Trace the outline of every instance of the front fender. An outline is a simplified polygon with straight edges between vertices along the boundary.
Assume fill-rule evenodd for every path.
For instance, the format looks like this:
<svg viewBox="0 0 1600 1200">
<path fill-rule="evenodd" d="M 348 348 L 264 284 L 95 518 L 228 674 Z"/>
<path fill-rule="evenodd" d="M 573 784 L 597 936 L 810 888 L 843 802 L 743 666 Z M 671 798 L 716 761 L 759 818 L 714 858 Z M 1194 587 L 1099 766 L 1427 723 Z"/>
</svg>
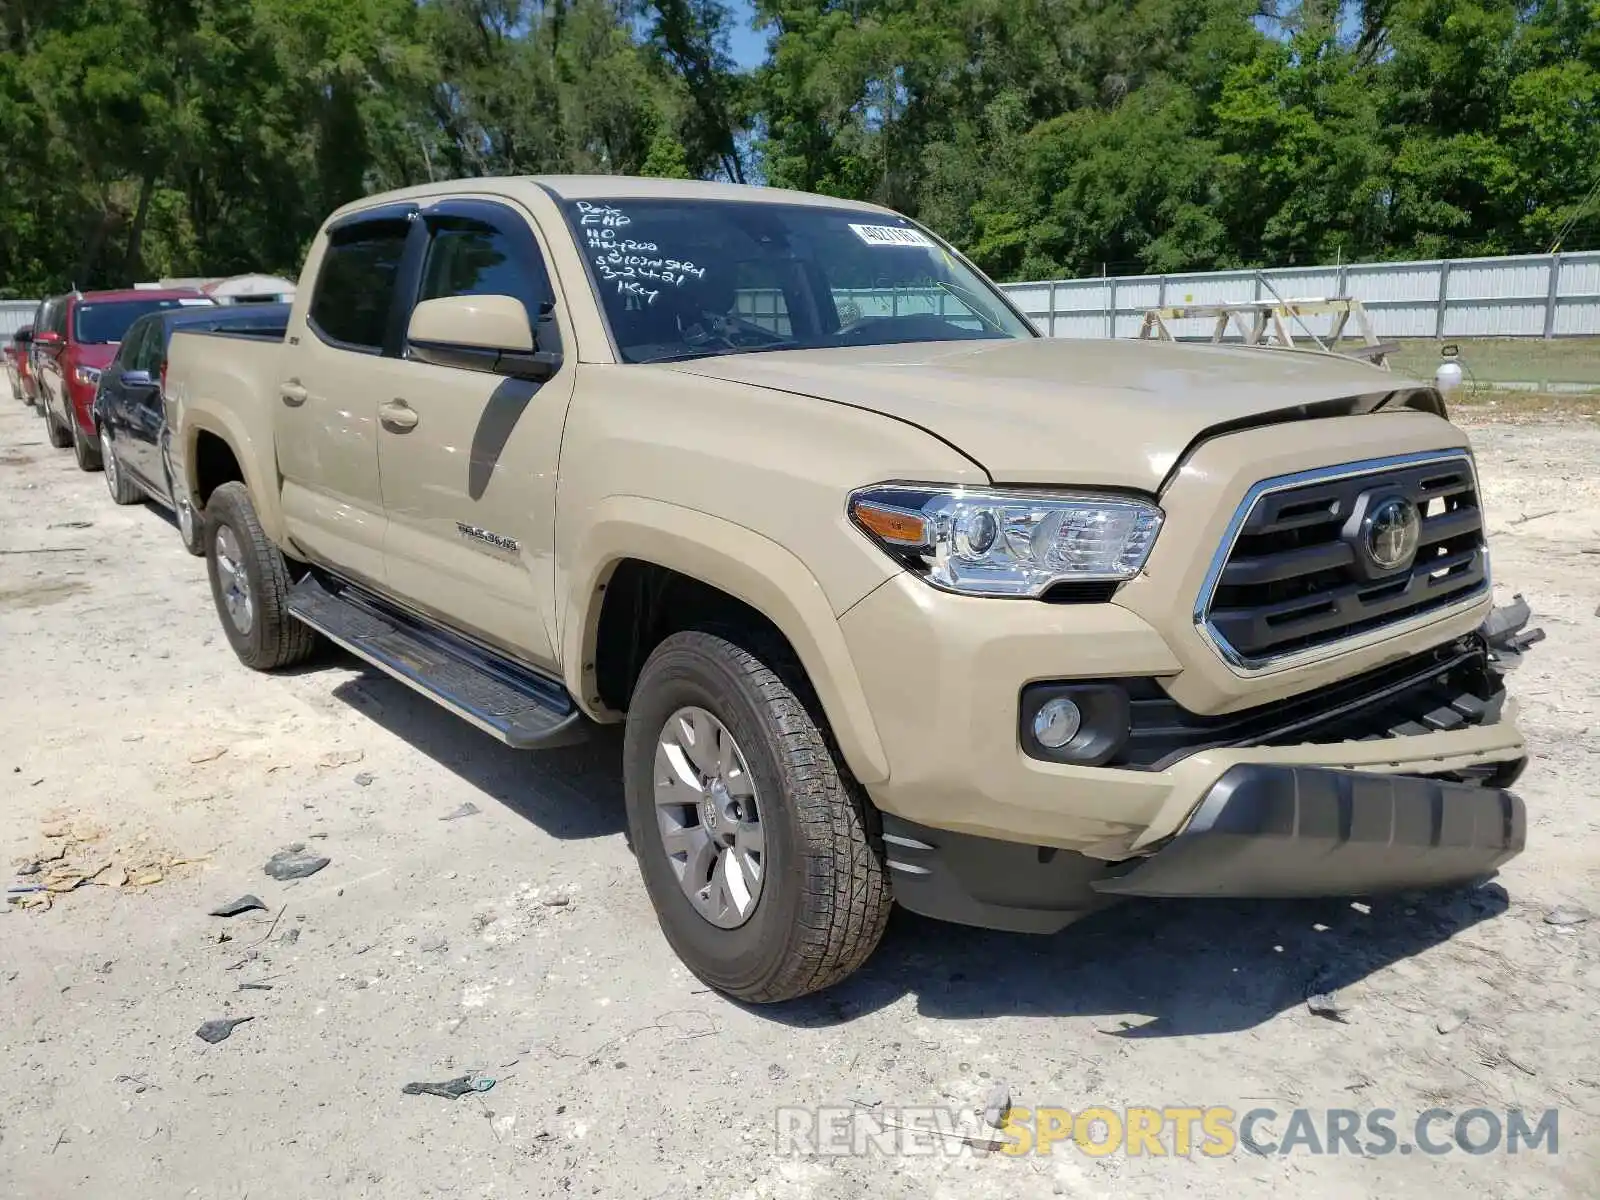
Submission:
<svg viewBox="0 0 1600 1200">
<path fill-rule="evenodd" d="M 633 558 L 668 568 L 732 595 L 762 613 L 786 636 L 803 666 L 830 723 L 832 734 L 856 779 L 868 785 L 888 778 L 888 762 L 837 618 L 819 582 L 796 556 L 775 542 L 747 528 L 697 510 L 636 496 L 611 496 L 597 503 L 573 551 L 566 575 L 570 582 L 561 632 L 565 683 L 585 713 L 599 720 L 616 719 L 597 696 L 593 667 L 605 587 L 619 562 Z"/>
</svg>

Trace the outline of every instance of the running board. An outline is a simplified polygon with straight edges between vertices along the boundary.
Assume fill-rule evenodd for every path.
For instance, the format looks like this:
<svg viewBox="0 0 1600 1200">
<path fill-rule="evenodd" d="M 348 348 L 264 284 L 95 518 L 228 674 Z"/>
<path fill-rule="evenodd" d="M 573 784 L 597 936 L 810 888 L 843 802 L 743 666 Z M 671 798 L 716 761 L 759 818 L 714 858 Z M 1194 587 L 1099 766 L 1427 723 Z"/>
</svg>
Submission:
<svg viewBox="0 0 1600 1200">
<path fill-rule="evenodd" d="M 536 673 L 504 657 L 400 611 L 356 587 L 322 579 L 311 572 L 290 591 L 288 612 L 333 642 L 458 715 L 509 746 L 518 749 L 543 749 L 573 744 L 586 738 L 586 723 L 562 685 Z"/>
</svg>

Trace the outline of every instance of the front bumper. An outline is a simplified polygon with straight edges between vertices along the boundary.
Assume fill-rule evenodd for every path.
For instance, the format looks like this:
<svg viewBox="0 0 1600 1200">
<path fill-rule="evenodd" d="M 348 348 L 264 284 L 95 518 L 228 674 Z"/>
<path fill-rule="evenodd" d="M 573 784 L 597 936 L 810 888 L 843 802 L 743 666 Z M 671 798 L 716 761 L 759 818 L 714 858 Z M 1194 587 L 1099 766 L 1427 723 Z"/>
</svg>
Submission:
<svg viewBox="0 0 1600 1200">
<path fill-rule="evenodd" d="M 1184 828 L 1150 856 L 1114 864 L 1076 854 L 929 829 L 889 816 L 884 821 L 885 846 L 898 902 L 916 912 L 961 923 L 1021 932 L 1050 933 L 1120 896 L 1274 898 L 1364 895 L 1410 888 L 1464 884 L 1490 875 L 1525 846 L 1526 816 L 1521 798 L 1492 782 L 1511 779 L 1520 764 L 1508 765 L 1486 784 L 1258 763 L 1233 766 L 1211 787 Z"/>
<path fill-rule="evenodd" d="M 1266 745 L 1211 744 L 1136 767 L 1087 766 L 1045 761 L 1025 754 L 1018 735 L 1019 691 L 1034 681 L 1178 676 L 1183 669 L 1158 631 L 1118 603 L 1077 605 L 1010 602 L 950 596 L 904 574 L 890 580 L 847 612 L 840 622 L 889 764 L 888 778 L 867 787 L 879 811 L 928 828 L 1021 845 L 1074 851 L 1112 863 L 1145 854 L 1183 827 L 1211 790 L 1231 769 L 1245 764 L 1327 768 L 1394 776 L 1439 776 L 1527 758 L 1509 701 L 1492 719 L 1460 728 L 1427 730 L 1420 726 L 1365 740 L 1293 740 Z M 1271 706 L 1308 693 L 1329 695 L 1341 679 L 1406 659 L 1470 633 L 1485 614 L 1450 617 L 1429 631 L 1405 635 L 1382 647 L 1252 686 L 1254 707 Z"/>
<path fill-rule="evenodd" d="M 1232 768 L 1211 788 L 1184 828 L 1170 842 L 1127 872 L 1094 885 L 1103 893 L 1140 896 L 1293 897 L 1360 894 L 1465 883 L 1491 874 L 1525 847 L 1526 817 L 1523 801 L 1505 788 L 1446 780 L 1247 763 Z M 1500 777 L 1513 775 L 1521 764 L 1509 764 Z"/>
</svg>

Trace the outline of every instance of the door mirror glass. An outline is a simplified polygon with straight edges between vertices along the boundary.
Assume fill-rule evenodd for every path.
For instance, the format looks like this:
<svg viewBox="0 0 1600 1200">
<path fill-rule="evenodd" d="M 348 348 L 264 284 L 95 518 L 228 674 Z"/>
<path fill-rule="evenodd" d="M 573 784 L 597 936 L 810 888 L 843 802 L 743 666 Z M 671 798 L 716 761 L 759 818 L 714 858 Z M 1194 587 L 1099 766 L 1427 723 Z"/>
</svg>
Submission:
<svg viewBox="0 0 1600 1200">
<path fill-rule="evenodd" d="M 51 349 L 59 347 L 63 342 L 62 335 L 54 330 L 47 330 L 34 335 L 34 344 L 44 349 Z"/>
<path fill-rule="evenodd" d="M 123 372 L 120 378 L 121 385 L 127 388 L 150 388 L 156 386 L 156 382 L 148 370 L 134 369 Z"/>
</svg>

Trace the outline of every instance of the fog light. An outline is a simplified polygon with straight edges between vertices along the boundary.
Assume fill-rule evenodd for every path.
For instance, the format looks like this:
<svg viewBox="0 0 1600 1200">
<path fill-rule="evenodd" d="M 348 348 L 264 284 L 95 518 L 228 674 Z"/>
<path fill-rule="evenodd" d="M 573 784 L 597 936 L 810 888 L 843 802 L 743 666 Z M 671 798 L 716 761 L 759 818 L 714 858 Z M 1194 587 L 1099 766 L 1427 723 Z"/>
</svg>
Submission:
<svg viewBox="0 0 1600 1200">
<path fill-rule="evenodd" d="M 1033 719 L 1033 733 L 1040 745 L 1049 749 L 1058 749 L 1064 746 L 1076 736 L 1082 726 L 1082 714 L 1077 704 L 1063 696 L 1046 701 L 1040 708 Z"/>
</svg>

